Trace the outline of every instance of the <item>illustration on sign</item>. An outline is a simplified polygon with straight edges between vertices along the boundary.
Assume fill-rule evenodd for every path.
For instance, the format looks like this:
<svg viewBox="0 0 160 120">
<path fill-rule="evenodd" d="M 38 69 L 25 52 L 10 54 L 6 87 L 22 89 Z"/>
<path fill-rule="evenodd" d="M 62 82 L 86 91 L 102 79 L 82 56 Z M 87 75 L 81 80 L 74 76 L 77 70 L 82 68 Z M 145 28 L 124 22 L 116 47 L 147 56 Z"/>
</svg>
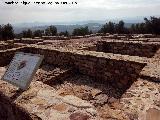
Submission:
<svg viewBox="0 0 160 120">
<path fill-rule="evenodd" d="M 21 88 L 22 89 L 27 89 L 33 77 L 42 61 L 43 57 L 42 55 L 33 54 L 27 53 L 17 52 L 19 53 L 16 53 L 7 70 L 2 79 L 11 83 L 12 84 L 13 84 Z"/>
</svg>

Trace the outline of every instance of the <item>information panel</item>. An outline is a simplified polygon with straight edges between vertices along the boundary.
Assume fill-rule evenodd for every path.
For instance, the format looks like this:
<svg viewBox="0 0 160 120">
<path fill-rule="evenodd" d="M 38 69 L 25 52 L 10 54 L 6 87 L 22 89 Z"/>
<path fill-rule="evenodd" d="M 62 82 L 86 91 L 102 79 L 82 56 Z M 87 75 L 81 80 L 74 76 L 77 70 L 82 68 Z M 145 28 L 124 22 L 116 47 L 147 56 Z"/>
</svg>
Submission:
<svg viewBox="0 0 160 120">
<path fill-rule="evenodd" d="M 4 80 L 12 84 L 17 86 L 18 87 L 19 87 L 24 90 L 27 89 L 30 84 L 31 81 L 43 59 L 43 56 L 42 55 L 26 53 L 21 52 L 17 52 L 14 57 L 6 71 L 3 77 L 2 76 L 2 80 Z"/>
</svg>

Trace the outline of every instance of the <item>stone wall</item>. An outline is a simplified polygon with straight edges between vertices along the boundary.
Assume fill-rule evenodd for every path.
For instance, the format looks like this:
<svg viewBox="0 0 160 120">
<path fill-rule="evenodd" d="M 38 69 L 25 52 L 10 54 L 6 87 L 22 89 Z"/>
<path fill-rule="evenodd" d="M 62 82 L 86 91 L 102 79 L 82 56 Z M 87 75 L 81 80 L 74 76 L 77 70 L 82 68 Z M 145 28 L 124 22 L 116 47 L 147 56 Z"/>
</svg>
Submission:
<svg viewBox="0 0 160 120">
<path fill-rule="evenodd" d="M 79 72 L 90 76 L 94 78 L 96 80 L 102 82 L 108 82 L 112 84 L 115 87 L 123 89 L 123 88 L 126 89 L 138 78 L 140 72 L 144 66 L 144 64 L 136 63 L 137 62 L 124 61 L 112 59 L 98 58 L 91 58 L 87 59 L 88 58 L 84 59 L 77 59 L 75 63 L 77 69 L 78 67 L 79 71 Z"/>
<path fill-rule="evenodd" d="M 89 51 L 61 51 L 52 49 L 31 47 L 23 47 L 21 48 L 4 51 L 0 53 L 0 65 L 3 66 L 8 65 L 11 60 L 16 52 L 18 51 L 22 51 L 28 53 L 40 54 L 45 56 L 43 62 L 43 64 L 50 64 L 60 66 L 68 66 L 73 68 L 80 73 L 83 74 L 93 77 L 96 80 L 102 82 L 108 82 L 112 84 L 113 86 L 126 89 L 127 88 L 136 80 L 144 66 L 146 65 L 146 63 L 142 61 L 138 61 L 136 60 L 141 58 L 137 58 L 134 60 L 131 56 L 131 58 L 127 56 L 117 56 L 113 54 L 101 53 Z"/>
<path fill-rule="evenodd" d="M 43 42 L 43 40 L 41 39 L 33 39 L 29 38 L 31 39 L 26 39 L 22 38 L 22 40 L 15 40 L 14 43 L 18 43 L 29 44 L 35 44 L 39 42 Z"/>
<path fill-rule="evenodd" d="M 97 51 L 97 47 L 98 46 L 94 45 L 90 47 L 85 47 L 81 49 L 78 50 L 84 50 L 93 51 Z"/>
<path fill-rule="evenodd" d="M 100 52 L 112 53 L 117 54 L 129 55 L 134 56 L 149 57 L 149 58 L 153 56 L 154 56 L 155 52 L 160 48 L 160 46 L 152 44 L 145 44 L 139 43 L 119 42 L 113 42 L 99 41 L 97 44 L 97 51 Z"/>
<path fill-rule="evenodd" d="M 1 44 L 0 46 L 0 50 L 5 50 L 14 48 L 21 47 L 19 45 L 15 44 Z"/>
<path fill-rule="evenodd" d="M 101 57 L 98 57 L 99 52 L 97 55 L 92 55 L 90 51 L 90 53 L 86 53 L 89 51 L 73 51 L 69 52 L 61 51 L 56 50 L 42 49 L 32 47 L 28 49 L 25 49 L 25 52 L 28 52 L 37 54 L 41 54 L 45 56 L 43 62 L 43 64 L 52 64 L 62 66 L 70 66 L 76 69 L 79 73 L 83 74 L 88 75 L 94 78 L 95 80 L 103 82 L 108 82 L 110 83 L 117 88 L 123 88 L 125 89 L 129 87 L 138 77 L 141 70 L 142 70 L 146 63 L 145 62 L 140 63 L 133 60 L 121 60 L 117 58 L 113 55 L 108 57 L 102 55 Z M 118 57 L 120 58 L 124 57 L 122 56 Z"/>
<path fill-rule="evenodd" d="M 16 52 L 21 51 L 23 51 L 24 47 L 18 47 L 20 48 L 15 48 L 2 51 L 0 51 L 0 66 L 4 66 L 8 65 L 11 61 Z"/>
<path fill-rule="evenodd" d="M 69 37 L 61 36 L 42 36 L 42 39 L 47 40 L 70 40 L 70 38 Z"/>
<path fill-rule="evenodd" d="M 44 55 L 44 58 L 42 64 L 50 64 L 60 66 L 73 66 L 73 64 L 72 53 L 68 52 L 64 52 L 56 50 L 51 50 L 46 48 L 42 48 L 28 47 L 27 49 L 27 47 L 22 50 L 23 51 L 27 53 L 39 54 Z"/>
</svg>

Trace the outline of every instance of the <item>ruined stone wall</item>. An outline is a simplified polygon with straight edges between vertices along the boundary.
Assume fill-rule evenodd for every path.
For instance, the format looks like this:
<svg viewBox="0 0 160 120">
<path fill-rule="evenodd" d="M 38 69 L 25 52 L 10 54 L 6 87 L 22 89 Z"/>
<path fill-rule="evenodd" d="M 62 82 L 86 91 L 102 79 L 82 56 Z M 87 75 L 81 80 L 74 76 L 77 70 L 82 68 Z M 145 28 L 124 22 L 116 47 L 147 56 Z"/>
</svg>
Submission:
<svg viewBox="0 0 160 120">
<path fill-rule="evenodd" d="M 133 43 L 117 42 L 111 42 L 99 41 L 97 44 L 97 51 L 100 52 L 112 53 L 117 54 L 129 55 L 134 56 L 149 57 L 149 58 L 153 56 L 154 56 L 155 52 L 160 48 L 158 45 L 145 44 L 139 43 Z"/>
<path fill-rule="evenodd" d="M 30 44 L 35 44 L 39 42 L 43 42 L 43 40 L 41 39 L 25 39 L 21 40 L 16 40 L 13 42 L 17 43 Z"/>
<path fill-rule="evenodd" d="M 73 67 L 81 73 L 87 75 L 88 75 L 99 81 L 104 82 L 108 82 L 112 84 L 114 86 L 119 88 L 123 88 L 125 89 L 129 87 L 137 78 L 138 77 L 140 72 L 145 65 L 145 63 L 141 63 L 130 61 L 119 60 L 115 58 L 112 58 L 100 57 L 87 54 L 84 54 L 84 52 L 64 52 L 55 50 L 43 49 L 33 48 L 29 48 L 31 49 L 26 49 L 25 52 L 35 53 L 36 54 L 41 54 L 45 56 L 43 62 L 43 64 L 52 64 L 62 66 L 69 66 Z"/>
<path fill-rule="evenodd" d="M 138 78 L 140 72 L 144 66 L 145 64 L 138 63 L 129 61 L 124 61 L 113 59 L 101 58 L 89 56 L 76 56 L 75 59 L 75 65 L 78 69 L 80 73 L 88 75 L 92 77 L 96 80 L 102 82 L 108 82 L 112 84 L 115 87 L 123 89 L 123 88 L 126 89 Z"/>
<path fill-rule="evenodd" d="M 89 47 L 85 47 L 79 50 L 84 50 L 93 51 L 97 51 L 97 46 L 96 45 Z"/>
<path fill-rule="evenodd" d="M 9 64 L 13 58 L 13 56 L 14 56 L 16 52 L 21 51 L 23 51 L 24 47 L 20 47 L 18 48 L 10 49 L 2 51 L 0 51 L 0 66 L 5 66 Z"/>
<path fill-rule="evenodd" d="M 64 52 L 56 50 L 44 49 L 31 47 L 29 48 L 24 48 L 23 51 L 27 53 L 39 54 L 44 55 L 43 64 L 51 64 L 61 66 L 73 66 L 73 61 L 72 56 L 73 54 L 69 52 Z"/>
<path fill-rule="evenodd" d="M 139 63 L 135 61 L 124 60 L 120 60 L 115 57 L 114 55 L 110 55 L 109 57 L 103 56 L 99 57 L 97 52 L 97 55 L 93 55 L 89 53 L 86 52 L 88 51 L 73 51 L 69 52 L 63 51 L 54 50 L 42 48 L 28 47 L 22 47 L 22 48 L 4 51 L 0 53 L 0 65 L 3 66 L 8 65 L 11 60 L 16 52 L 18 51 L 22 51 L 27 53 L 31 53 L 44 55 L 43 65 L 44 64 L 49 64 L 61 66 L 67 66 L 75 68 L 76 71 L 77 69 L 79 73 L 83 74 L 88 75 L 99 81 L 104 82 L 108 82 L 112 84 L 114 86 L 120 88 L 125 88 L 125 89 L 133 83 L 137 78 L 142 69 L 145 65 L 145 63 Z"/>
<path fill-rule="evenodd" d="M 15 48 L 19 47 L 19 45 L 11 44 L 1 44 L 0 46 L 0 50 L 5 50 Z"/>
</svg>

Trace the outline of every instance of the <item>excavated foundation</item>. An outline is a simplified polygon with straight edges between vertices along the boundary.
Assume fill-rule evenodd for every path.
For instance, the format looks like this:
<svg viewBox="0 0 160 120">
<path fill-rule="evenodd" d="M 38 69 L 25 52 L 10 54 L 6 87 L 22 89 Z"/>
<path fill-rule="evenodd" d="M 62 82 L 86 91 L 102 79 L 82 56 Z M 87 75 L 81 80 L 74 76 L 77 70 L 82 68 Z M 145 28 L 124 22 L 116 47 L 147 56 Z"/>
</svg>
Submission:
<svg viewBox="0 0 160 120">
<path fill-rule="evenodd" d="M 139 42 L 127 42 L 121 41 L 117 42 L 111 41 L 99 41 L 96 46 L 96 51 L 100 52 L 111 53 L 117 54 L 128 55 L 135 56 L 146 57 L 150 58 L 153 57 L 156 52 L 159 48 L 159 45 L 154 44 L 144 43 L 143 44 Z"/>
<path fill-rule="evenodd" d="M 158 46 L 154 46 L 148 47 L 146 45 L 142 46 L 136 44 L 132 45 L 118 43 L 114 46 L 116 44 L 103 42 L 104 43 L 98 43 L 96 47 L 92 47 L 88 49 L 68 51 L 60 50 L 49 48 L 43 48 L 40 46 L 31 46 L 21 47 L 14 49 L 9 49 L 4 51 L 0 51 L 0 64 L 1 68 L 0 74 L 4 73 L 6 67 L 10 62 L 14 54 L 19 51 L 24 52 L 44 55 L 44 59 L 42 64 L 38 70 L 32 81 L 31 89 L 37 93 L 32 95 L 32 92 L 26 95 L 26 100 L 24 95 L 15 88 L 12 90 L 13 94 L 5 92 L 12 95 L 6 96 L 2 93 L 0 93 L 1 100 L 0 101 L 0 118 L 18 120 L 24 118 L 24 120 L 35 119 L 40 119 L 38 116 L 31 113 L 32 110 L 26 106 L 24 107 L 28 109 L 24 110 L 16 104 L 21 104 L 21 103 L 29 105 L 31 104 L 29 100 L 30 98 L 32 102 L 35 100 L 38 107 L 35 111 L 39 111 L 45 109 L 55 108 L 54 105 L 50 105 L 46 108 L 41 104 L 45 104 L 44 100 L 40 100 L 36 101 L 38 99 L 34 96 L 42 97 L 42 93 L 37 92 L 43 89 L 50 92 L 55 90 L 59 97 L 56 99 L 62 99 L 66 96 L 75 96 L 83 100 L 87 101 L 94 106 L 98 114 L 100 114 L 105 111 L 104 108 L 108 110 L 107 106 L 112 107 L 114 103 L 119 107 L 121 106 L 120 99 L 126 96 L 126 91 L 129 91 L 140 78 L 141 76 L 141 72 L 144 68 L 150 61 L 150 57 L 154 56 L 154 55 L 158 49 Z M 64 104 L 55 109 L 61 110 L 65 109 Z M 1 84 L 2 89 L 4 84 L 5 86 L 6 83 Z M 50 86 L 48 91 L 46 86 Z M 105 118 L 104 114 L 100 116 Z M 134 115 L 130 117 L 137 118 Z M 35 84 L 35 88 L 40 90 L 33 89 Z M 71 114 L 70 120 L 72 118 L 73 116 Z M 49 94 L 47 93 L 43 93 L 44 95 Z M 143 54 L 147 52 L 149 54 Z M 6 91 L 3 88 L 2 91 Z M 29 112 L 26 110 L 31 110 Z M 125 46 L 129 46 L 128 48 Z M 50 102 L 50 98 L 48 101 Z M 40 116 L 42 115 L 38 114 Z"/>
</svg>

